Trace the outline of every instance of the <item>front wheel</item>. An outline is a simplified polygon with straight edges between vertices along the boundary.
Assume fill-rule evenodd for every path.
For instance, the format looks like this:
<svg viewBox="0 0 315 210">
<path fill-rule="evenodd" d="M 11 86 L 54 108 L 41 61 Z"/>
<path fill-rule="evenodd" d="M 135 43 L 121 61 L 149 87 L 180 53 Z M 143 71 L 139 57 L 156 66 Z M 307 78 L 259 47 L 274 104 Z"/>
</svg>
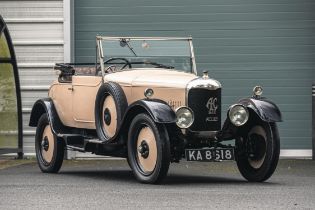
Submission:
<svg viewBox="0 0 315 210">
<path fill-rule="evenodd" d="M 49 173 L 57 173 L 60 169 L 63 162 L 64 152 L 65 147 L 63 140 L 56 137 L 52 131 L 48 118 L 47 114 L 43 114 L 39 119 L 36 131 L 35 142 L 35 148 L 37 161 L 40 168 L 42 172 Z"/>
<path fill-rule="evenodd" d="M 128 156 L 129 162 L 135 176 L 140 182 L 154 184 L 159 183 L 167 174 L 169 168 L 170 162 L 170 145 L 168 136 L 167 131 L 164 125 L 160 124 L 156 124 L 149 115 L 142 113 L 144 114 L 138 114 L 133 120 L 130 126 L 128 134 Z"/>
<path fill-rule="evenodd" d="M 242 133 L 236 140 L 236 159 L 238 168 L 240 172 L 244 178 L 251 182 L 262 182 L 268 179 L 274 172 L 276 168 L 279 158 L 280 150 L 280 140 L 277 127 L 275 123 L 266 123 L 262 122 L 254 125 L 245 131 L 242 131 Z"/>
</svg>

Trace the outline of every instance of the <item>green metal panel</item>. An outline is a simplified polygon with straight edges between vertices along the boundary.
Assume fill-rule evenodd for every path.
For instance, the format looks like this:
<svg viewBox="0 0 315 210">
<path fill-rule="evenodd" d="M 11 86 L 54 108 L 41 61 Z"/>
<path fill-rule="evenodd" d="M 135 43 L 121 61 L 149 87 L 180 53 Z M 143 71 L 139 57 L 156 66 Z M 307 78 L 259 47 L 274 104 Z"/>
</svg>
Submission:
<svg viewBox="0 0 315 210">
<path fill-rule="evenodd" d="M 277 103 L 282 111 L 284 122 L 279 124 L 282 145 L 282 149 L 311 149 L 312 145 L 311 137 L 312 103 L 311 87 L 315 68 L 315 2 L 311 0 L 197 0 L 132 0 L 128 1 L 120 0 L 75 0 L 75 62 L 93 62 L 95 54 L 95 38 L 96 34 L 118 36 L 193 36 L 197 62 L 197 67 L 200 72 L 205 69 L 210 70 L 210 76 L 219 80 L 223 85 L 223 110 L 227 109 L 230 104 L 235 102 L 241 97 L 249 96 L 254 85 L 259 84 L 264 87 L 264 95 Z"/>
</svg>

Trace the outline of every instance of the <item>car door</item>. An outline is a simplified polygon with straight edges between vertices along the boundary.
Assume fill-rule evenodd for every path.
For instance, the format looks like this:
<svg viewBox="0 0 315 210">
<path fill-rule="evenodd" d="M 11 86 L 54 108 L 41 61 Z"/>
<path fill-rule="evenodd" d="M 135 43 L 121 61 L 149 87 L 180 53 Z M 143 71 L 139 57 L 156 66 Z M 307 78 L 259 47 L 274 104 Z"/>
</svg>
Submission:
<svg viewBox="0 0 315 210">
<path fill-rule="evenodd" d="M 95 129 L 95 121 L 94 112 L 95 100 L 97 92 L 102 82 L 101 77 L 99 76 L 87 76 L 77 75 L 72 77 L 72 108 L 73 118 L 79 128 Z"/>
</svg>

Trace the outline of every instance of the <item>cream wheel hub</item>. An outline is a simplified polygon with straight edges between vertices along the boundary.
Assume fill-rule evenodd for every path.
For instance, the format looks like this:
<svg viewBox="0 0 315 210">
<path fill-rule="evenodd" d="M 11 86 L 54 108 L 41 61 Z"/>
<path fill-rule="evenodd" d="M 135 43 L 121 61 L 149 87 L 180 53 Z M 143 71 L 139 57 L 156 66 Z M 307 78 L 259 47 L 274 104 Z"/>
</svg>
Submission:
<svg viewBox="0 0 315 210">
<path fill-rule="evenodd" d="M 258 147 L 260 148 L 256 148 L 256 151 L 257 149 L 262 150 L 258 155 L 256 154 L 257 157 L 249 157 L 248 160 L 249 163 L 253 168 L 258 169 L 263 165 L 265 159 L 267 146 L 267 136 L 266 132 L 262 126 L 256 126 L 252 128 L 248 135 L 249 137 L 253 137 L 255 138 L 250 138 L 250 141 L 255 141 L 255 144 L 260 146 Z M 257 151 L 255 152 L 257 153 Z"/>
<path fill-rule="evenodd" d="M 48 163 L 49 163 L 52 161 L 54 150 L 54 136 L 51 129 L 50 125 L 47 125 L 44 130 L 41 142 L 41 151 L 43 159 Z"/>
<path fill-rule="evenodd" d="M 116 132 L 117 126 L 117 114 L 116 107 L 114 99 L 111 95 L 108 95 L 105 99 L 104 101 L 102 113 L 103 113 L 103 118 L 102 116 L 103 122 L 103 126 L 107 136 L 110 138 L 114 136 Z"/>
<path fill-rule="evenodd" d="M 157 159 L 157 148 L 155 136 L 151 128 L 146 126 L 140 130 L 137 140 L 137 156 L 139 165 L 144 172 L 149 173 L 153 171 L 154 171 L 156 165 Z"/>
</svg>

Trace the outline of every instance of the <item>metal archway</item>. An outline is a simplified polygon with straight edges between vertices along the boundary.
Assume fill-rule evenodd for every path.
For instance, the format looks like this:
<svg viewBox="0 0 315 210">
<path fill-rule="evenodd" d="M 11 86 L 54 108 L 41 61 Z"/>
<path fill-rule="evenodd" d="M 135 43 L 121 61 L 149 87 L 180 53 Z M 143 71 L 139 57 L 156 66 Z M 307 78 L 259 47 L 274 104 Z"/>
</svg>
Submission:
<svg viewBox="0 0 315 210">
<path fill-rule="evenodd" d="M 23 158 L 23 144 L 22 121 L 22 117 L 21 98 L 19 77 L 15 53 L 10 34 L 6 24 L 4 20 L 0 14 L 0 154 L 13 153 L 17 153 L 19 158 Z"/>
</svg>

